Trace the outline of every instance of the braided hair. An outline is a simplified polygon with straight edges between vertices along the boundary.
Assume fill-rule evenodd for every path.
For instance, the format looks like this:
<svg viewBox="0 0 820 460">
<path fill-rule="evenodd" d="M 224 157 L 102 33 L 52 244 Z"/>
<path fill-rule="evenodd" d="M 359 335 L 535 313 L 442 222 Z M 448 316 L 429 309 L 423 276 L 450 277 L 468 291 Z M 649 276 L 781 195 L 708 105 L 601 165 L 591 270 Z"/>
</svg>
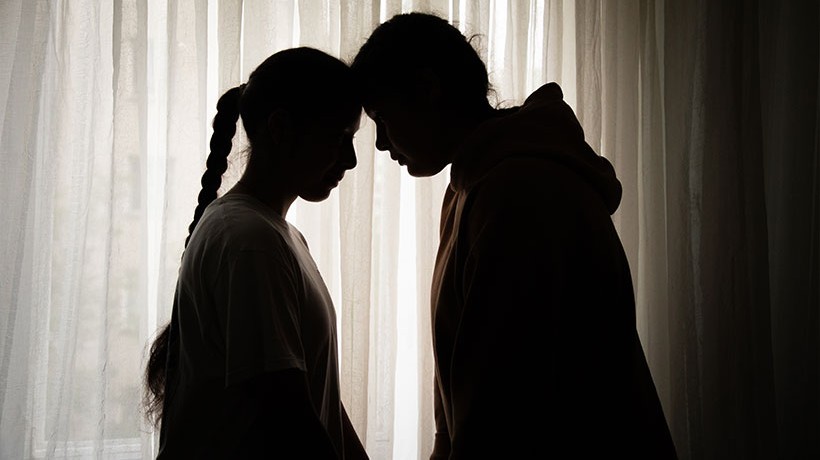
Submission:
<svg viewBox="0 0 820 460">
<path fill-rule="evenodd" d="M 227 160 L 232 148 L 232 141 L 239 116 L 239 101 L 245 86 L 244 84 L 229 90 L 220 97 L 217 104 L 217 111 L 212 124 L 214 131 L 210 140 L 210 152 L 206 162 L 206 169 L 201 178 L 202 188 L 198 196 L 198 200 L 193 219 L 188 228 L 188 233 L 184 244 L 186 249 L 193 232 L 207 206 L 217 198 L 217 193 L 222 181 L 222 176 L 227 168 Z M 163 327 L 151 346 L 144 377 L 146 389 L 143 400 L 147 417 L 155 426 L 160 422 L 165 393 L 169 344 L 171 340 L 172 320 Z"/>
</svg>

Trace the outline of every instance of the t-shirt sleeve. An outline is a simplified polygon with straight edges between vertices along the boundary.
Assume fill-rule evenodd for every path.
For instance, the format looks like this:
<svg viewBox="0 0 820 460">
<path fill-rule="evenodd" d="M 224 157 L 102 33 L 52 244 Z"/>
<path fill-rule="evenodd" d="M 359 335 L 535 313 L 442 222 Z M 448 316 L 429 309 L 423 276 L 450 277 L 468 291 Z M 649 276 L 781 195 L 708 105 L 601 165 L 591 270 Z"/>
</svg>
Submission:
<svg viewBox="0 0 820 460">
<path fill-rule="evenodd" d="M 225 336 L 225 356 L 226 387 L 235 384 L 259 374 L 292 368 L 306 369 L 301 334 L 298 272 L 295 260 L 284 250 L 245 250 L 237 252 L 228 262 L 217 286 L 224 300 Z"/>
</svg>

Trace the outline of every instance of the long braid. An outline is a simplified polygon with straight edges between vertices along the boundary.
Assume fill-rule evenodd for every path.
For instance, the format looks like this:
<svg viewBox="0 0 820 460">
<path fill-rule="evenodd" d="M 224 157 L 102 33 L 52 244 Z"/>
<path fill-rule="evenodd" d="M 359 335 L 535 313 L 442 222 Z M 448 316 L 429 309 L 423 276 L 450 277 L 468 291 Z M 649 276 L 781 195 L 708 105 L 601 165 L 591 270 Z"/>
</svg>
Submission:
<svg viewBox="0 0 820 460">
<path fill-rule="evenodd" d="M 198 196 L 198 203 L 194 213 L 194 217 L 188 229 L 189 233 L 185 241 L 186 248 L 193 231 L 200 219 L 206 207 L 217 198 L 217 194 L 222 182 L 222 177 L 228 166 L 227 159 L 232 147 L 232 140 L 234 136 L 239 115 L 239 100 L 245 85 L 237 87 L 229 90 L 221 96 L 217 104 L 217 112 L 213 121 L 213 134 L 210 140 L 210 153 L 206 162 L 206 169 L 202 176 L 201 181 L 202 188 Z"/>
<path fill-rule="evenodd" d="M 240 112 L 239 103 L 245 84 L 227 91 L 218 100 L 217 111 L 212 124 L 214 131 L 210 140 L 210 152 L 206 162 L 206 169 L 201 178 L 202 188 L 198 196 L 198 203 L 194 213 L 194 217 L 188 229 L 189 233 L 185 240 L 185 249 L 206 207 L 217 198 L 217 193 L 221 185 L 223 175 L 227 168 L 227 159 L 232 147 L 232 142 Z M 161 420 L 166 391 L 167 370 L 169 366 L 169 350 L 171 341 L 172 325 L 175 321 L 175 312 L 172 312 L 172 320 L 165 325 L 152 343 L 144 376 L 145 390 L 143 401 L 146 416 L 156 427 Z"/>
</svg>

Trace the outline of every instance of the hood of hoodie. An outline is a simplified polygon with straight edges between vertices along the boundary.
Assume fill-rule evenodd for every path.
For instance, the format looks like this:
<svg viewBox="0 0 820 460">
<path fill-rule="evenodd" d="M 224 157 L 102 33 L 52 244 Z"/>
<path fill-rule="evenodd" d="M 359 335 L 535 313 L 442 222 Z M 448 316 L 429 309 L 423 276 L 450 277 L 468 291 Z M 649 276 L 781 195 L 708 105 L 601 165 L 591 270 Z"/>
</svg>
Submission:
<svg viewBox="0 0 820 460">
<path fill-rule="evenodd" d="M 515 157 L 538 158 L 559 163 L 579 174 L 602 198 L 610 214 L 614 213 L 620 204 L 622 188 L 611 162 L 599 155 L 585 142 L 583 130 L 574 112 L 563 100 L 563 94 L 558 84 L 549 82 L 533 92 L 515 112 L 485 121 L 463 142 L 455 156 L 451 166 L 451 186 L 456 190 L 468 190 L 502 160 Z"/>
</svg>

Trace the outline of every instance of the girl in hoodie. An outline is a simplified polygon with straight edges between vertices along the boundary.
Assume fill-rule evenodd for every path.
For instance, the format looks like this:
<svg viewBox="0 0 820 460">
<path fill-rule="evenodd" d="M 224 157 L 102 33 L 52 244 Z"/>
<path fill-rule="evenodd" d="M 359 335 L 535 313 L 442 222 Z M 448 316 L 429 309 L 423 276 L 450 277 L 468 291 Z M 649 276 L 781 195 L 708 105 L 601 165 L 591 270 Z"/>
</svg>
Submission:
<svg viewBox="0 0 820 460">
<path fill-rule="evenodd" d="M 301 233 L 285 219 L 289 208 L 298 196 L 309 201 L 324 201 L 356 161 L 352 140 L 359 125 L 361 109 L 348 65 L 311 47 L 276 52 L 255 69 L 246 83 L 227 91 L 218 101 L 207 166 L 181 264 L 171 318 L 153 344 L 145 375 L 148 416 L 160 424 L 159 459 L 249 458 L 322 459 L 364 459 L 368 458 L 340 400 L 335 311 L 329 294 Z M 244 175 L 229 192 L 216 198 L 240 115 L 250 144 L 250 157 Z"/>
<path fill-rule="evenodd" d="M 432 285 L 432 319 L 435 362 L 435 444 L 430 459 L 606 458 L 673 459 L 677 456 L 636 329 L 634 299 L 629 266 L 611 219 L 621 200 L 621 186 L 610 163 L 591 149 L 571 108 L 564 102 L 559 85 L 549 82 L 530 95 L 519 108 L 497 110 L 488 103 L 488 76 L 484 63 L 461 32 L 440 17 L 419 13 L 399 14 L 376 28 L 356 55 L 352 67 L 363 93 L 365 110 L 377 125 L 376 145 L 416 177 L 434 176 L 450 164 L 450 183 L 443 200 L 439 245 Z"/>
</svg>

